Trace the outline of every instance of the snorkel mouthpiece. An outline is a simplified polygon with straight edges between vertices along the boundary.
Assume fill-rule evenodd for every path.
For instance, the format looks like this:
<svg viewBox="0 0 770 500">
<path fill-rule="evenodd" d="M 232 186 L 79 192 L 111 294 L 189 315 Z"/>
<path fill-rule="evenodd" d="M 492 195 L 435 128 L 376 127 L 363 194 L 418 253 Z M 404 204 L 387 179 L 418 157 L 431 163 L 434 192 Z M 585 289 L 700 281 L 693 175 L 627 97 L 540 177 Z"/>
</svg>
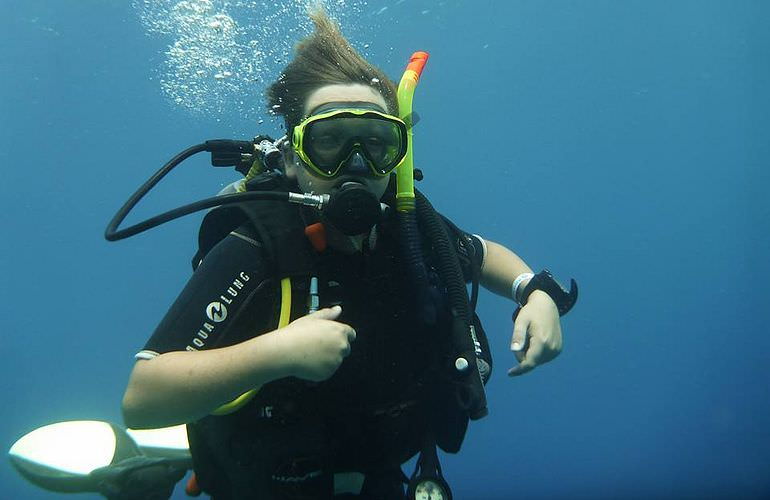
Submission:
<svg viewBox="0 0 770 500">
<path fill-rule="evenodd" d="M 347 182 L 337 191 L 331 195 L 327 205 L 322 212 L 323 219 L 344 234 L 350 236 L 367 233 L 381 220 L 382 212 L 380 203 L 376 196 L 360 183 L 354 182 Z"/>
</svg>

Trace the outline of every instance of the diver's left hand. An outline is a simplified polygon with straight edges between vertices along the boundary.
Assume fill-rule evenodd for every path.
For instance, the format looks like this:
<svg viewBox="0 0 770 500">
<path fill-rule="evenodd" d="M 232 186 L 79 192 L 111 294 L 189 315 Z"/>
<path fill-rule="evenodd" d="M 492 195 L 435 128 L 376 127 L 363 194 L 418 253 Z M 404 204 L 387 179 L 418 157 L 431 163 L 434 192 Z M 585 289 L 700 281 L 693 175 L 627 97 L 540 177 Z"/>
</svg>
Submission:
<svg viewBox="0 0 770 500">
<path fill-rule="evenodd" d="M 553 359 L 562 351 L 562 336 L 558 310 L 553 300 L 543 291 L 535 290 L 530 295 L 525 306 L 521 308 L 515 321 L 511 345 L 519 364 L 508 371 L 508 376 L 518 376 L 529 372 L 537 366 Z"/>
</svg>

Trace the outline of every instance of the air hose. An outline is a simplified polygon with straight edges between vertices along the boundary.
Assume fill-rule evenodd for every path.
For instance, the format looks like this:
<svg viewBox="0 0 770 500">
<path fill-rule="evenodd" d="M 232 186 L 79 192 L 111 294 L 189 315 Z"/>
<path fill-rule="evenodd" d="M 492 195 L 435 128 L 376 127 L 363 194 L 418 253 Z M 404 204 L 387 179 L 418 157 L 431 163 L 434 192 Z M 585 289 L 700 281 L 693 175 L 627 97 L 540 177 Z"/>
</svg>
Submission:
<svg viewBox="0 0 770 500">
<path fill-rule="evenodd" d="M 170 221 L 201 210 L 219 206 L 259 200 L 268 200 L 283 201 L 321 208 L 328 202 L 330 196 L 271 191 L 254 191 L 214 196 L 173 209 L 122 229 L 117 229 L 137 203 L 172 170 L 188 158 L 200 152 L 211 152 L 213 166 L 233 166 L 245 161 L 250 163 L 257 154 L 261 152 L 256 149 L 253 141 L 242 141 L 219 139 L 189 147 L 172 158 L 141 186 L 131 196 L 118 211 L 107 226 L 104 236 L 109 241 L 116 241 L 130 237 Z"/>
</svg>

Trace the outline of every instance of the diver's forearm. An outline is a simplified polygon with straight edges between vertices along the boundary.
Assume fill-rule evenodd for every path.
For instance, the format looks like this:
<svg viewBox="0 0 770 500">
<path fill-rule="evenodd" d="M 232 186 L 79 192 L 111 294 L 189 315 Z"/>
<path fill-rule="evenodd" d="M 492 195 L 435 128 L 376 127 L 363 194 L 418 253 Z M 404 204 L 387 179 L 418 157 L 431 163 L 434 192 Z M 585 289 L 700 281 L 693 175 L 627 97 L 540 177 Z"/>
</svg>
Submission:
<svg viewBox="0 0 770 500">
<path fill-rule="evenodd" d="M 153 428 L 169 426 L 196 420 L 208 414 L 217 407 L 247 391 L 269 382 L 289 375 L 290 371 L 275 341 L 274 331 L 233 346 L 205 351 L 189 352 L 185 351 L 165 353 L 151 360 L 141 360 L 135 365 L 123 401 L 123 413 L 126 426 L 133 428 Z"/>
<path fill-rule="evenodd" d="M 531 269 L 523 260 L 510 250 L 499 244 L 485 239 L 487 251 L 481 271 L 480 283 L 486 289 L 496 294 L 507 298 L 513 300 L 511 293 L 511 288 L 516 277 L 523 273 L 532 273 Z M 519 288 L 523 289 L 529 281 L 524 279 Z"/>
</svg>

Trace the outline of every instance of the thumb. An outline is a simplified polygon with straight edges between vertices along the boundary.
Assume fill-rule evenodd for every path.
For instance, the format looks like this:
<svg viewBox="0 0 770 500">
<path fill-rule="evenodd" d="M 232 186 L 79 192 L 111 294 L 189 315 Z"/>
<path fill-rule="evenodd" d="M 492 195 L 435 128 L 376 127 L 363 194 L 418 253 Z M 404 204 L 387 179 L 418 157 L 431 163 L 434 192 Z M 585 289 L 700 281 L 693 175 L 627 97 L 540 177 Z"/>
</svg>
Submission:
<svg viewBox="0 0 770 500">
<path fill-rule="evenodd" d="M 318 319 L 334 320 L 339 317 L 342 311 L 342 307 L 339 305 L 335 305 L 334 307 L 321 309 L 309 315 L 311 317 Z"/>
<path fill-rule="evenodd" d="M 519 315 L 514 323 L 514 326 L 511 344 L 511 350 L 518 352 L 523 350 L 526 342 L 526 335 L 529 324 L 529 320 Z"/>
</svg>

